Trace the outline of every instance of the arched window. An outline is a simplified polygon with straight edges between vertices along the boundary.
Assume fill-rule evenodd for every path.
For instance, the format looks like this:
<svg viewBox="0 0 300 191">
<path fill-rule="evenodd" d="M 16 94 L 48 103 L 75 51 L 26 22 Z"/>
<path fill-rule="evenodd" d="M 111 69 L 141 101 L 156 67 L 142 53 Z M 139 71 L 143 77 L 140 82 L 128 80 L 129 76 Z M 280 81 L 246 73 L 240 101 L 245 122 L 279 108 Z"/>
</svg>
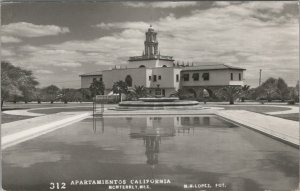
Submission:
<svg viewBox="0 0 300 191">
<path fill-rule="evenodd" d="M 140 65 L 139 68 L 145 68 L 145 65 Z"/>
<path fill-rule="evenodd" d="M 165 65 L 161 66 L 164 67 L 168 67 Z"/>
<path fill-rule="evenodd" d="M 129 75 L 127 75 L 125 79 L 125 81 L 128 87 L 132 87 L 132 77 Z"/>
</svg>

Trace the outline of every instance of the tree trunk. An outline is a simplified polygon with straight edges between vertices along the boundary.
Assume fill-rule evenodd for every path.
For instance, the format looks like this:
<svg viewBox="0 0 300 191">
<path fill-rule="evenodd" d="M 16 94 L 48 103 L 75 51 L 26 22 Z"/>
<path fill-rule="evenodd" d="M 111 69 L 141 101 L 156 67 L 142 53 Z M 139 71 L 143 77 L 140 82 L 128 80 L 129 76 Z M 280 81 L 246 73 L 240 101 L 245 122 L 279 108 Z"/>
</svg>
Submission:
<svg viewBox="0 0 300 191">
<path fill-rule="evenodd" d="M 49 102 L 52 104 L 55 102 L 52 100 Z"/>
<path fill-rule="evenodd" d="M 230 98 L 230 100 L 229 104 L 234 104 L 234 102 L 233 98 Z"/>
<path fill-rule="evenodd" d="M 2 110 L 4 102 L 4 99 L 1 99 L 1 110 Z"/>
</svg>

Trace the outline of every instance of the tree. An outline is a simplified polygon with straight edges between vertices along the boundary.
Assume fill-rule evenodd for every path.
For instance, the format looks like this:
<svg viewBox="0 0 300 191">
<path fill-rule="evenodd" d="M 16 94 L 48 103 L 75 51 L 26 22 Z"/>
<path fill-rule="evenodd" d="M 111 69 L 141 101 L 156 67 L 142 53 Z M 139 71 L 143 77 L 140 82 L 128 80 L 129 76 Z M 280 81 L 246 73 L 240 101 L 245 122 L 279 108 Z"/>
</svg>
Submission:
<svg viewBox="0 0 300 191">
<path fill-rule="evenodd" d="M 119 80 L 121 81 L 118 81 L 114 83 L 112 89 L 113 93 L 115 93 L 119 94 L 121 100 L 121 95 L 122 93 L 127 94 L 128 92 L 128 87 L 126 82 Z"/>
<path fill-rule="evenodd" d="M 43 93 L 44 96 L 47 101 L 51 101 L 50 102 L 52 105 L 57 98 L 58 98 L 60 90 L 57 86 L 53 85 L 49 85 L 51 86 L 48 86 L 42 89 Z"/>
<path fill-rule="evenodd" d="M 38 104 L 41 104 L 42 99 L 43 95 L 42 93 L 42 89 L 38 88 L 36 88 L 34 92 L 34 96 L 37 101 Z"/>
<path fill-rule="evenodd" d="M 104 95 L 105 86 L 104 85 L 102 81 L 93 80 L 93 81 L 89 88 L 91 92 L 91 96 L 94 97 L 97 95 Z"/>
<path fill-rule="evenodd" d="M 69 103 L 67 102 L 72 100 L 72 94 L 71 90 L 67 88 L 63 88 L 61 91 L 61 99 L 65 104 Z"/>
<path fill-rule="evenodd" d="M 298 102 L 299 102 L 299 79 L 295 88 L 295 97 L 296 95 L 295 101 Z"/>
<path fill-rule="evenodd" d="M 250 92 L 249 93 L 250 87 L 249 85 L 244 85 L 243 87 L 242 85 L 241 99 L 242 102 L 246 101 L 245 100 L 245 99 Z"/>
<path fill-rule="evenodd" d="M 221 88 L 219 94 L 224 97 L 228 100 L 229 100 L 229 104 L 234 104 L 234 100 L 238 98 L 241 95 L 242 91 L 243 91 L 241 86 L 228 86 Z"/>
<path fill-rule="evenodd" d="M 79 89 L 63 88 L 61 91 L 60 96 L 61 100 L 66 104 L 69 102 L 76 102 L 80 101 L 80 102 L 82 101 L 82 97 L 81 90 Z"/>
<path fill-rule="evenodd" d="M 1 99 L 1 109 L 5 100 L 12 96 L 23 96 L 23 97 L 26 103 L 29 99 L 31 99 L 36 85 L 37 87 L 38 83 L 35 79 L 31 71 L 22 69 L 22 68 L 14 66 L 10 63 L 6 61 L 1 61 L 1 90 L 2 94 Z"/>
<path fill-rule="evenodd" d="M 80 94 L 81 93 L 83 101 L 87 101 L 85 100 L 90 101 L 92 100 L 92 97 L 91 92 L 89 88 L 82 88 L 80 89 L 79 90 Z"/>
<path fill-rule="evenodd" d="M 147 88 L 143 86 L 134 86 L 133 91 L 134 94 L 136 98 L 138 98 L 147 97 L 148 95 Z"/>
<path fill-rule="evenodd" d="M 291 87 L 287 88 L 289 89 L 289 97 L 290 99 L 296 101 L 294 102 L 299 102 L 299 83 L 297 83 L 295 87 Z"/>
<path fill-rule="evenodd" d="M 289 93 L 288 87 L 286 83 L 282 78 L 278 78 L 277 83 L 277 90 L 278 94 L 280 97 L 281 101 L 284 101 L 287 97 Z"/>
<path fill-rule="evenodd" d="M 277 80 L 274 78 L 269 78 L 258 87 L 257 88 L 258 95 L 264 97 L 269 101 L 267 102 L 271 102 L 273 98 L 277 95 L 278 95 L 278 93 Z"/>
</svg>

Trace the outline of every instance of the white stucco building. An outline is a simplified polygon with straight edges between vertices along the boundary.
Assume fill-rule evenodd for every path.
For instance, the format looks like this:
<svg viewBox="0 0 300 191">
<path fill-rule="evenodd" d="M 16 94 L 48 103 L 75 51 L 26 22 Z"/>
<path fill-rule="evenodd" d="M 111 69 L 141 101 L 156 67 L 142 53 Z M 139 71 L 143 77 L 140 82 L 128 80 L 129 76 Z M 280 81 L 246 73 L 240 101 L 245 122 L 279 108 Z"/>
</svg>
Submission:
<svg viewBox="0 0 300 191">
<path fill-rule="evenodd" d="M 89 88 L 90 84 L 95 80 L 102 80 L 106 88 L 105 93 L 108 94 L 111 90 L 114 83 L 121 80 L 126 82 L 129 87 L 139 86 L 143 86 L 147 88 L 150 94 L 158 96 L 169 96 L 180 88 L 193 93 L 197 96 L 203 89 L 207 89 L 211 93 L 214 89 L 226 86 L 227 85 L 243 85 L 243 72 L 245 69 L 222 64 L 183 65 L 176 64 L 172 56 L 168 56 L 160 55 L 158 48 L 157 34 L 151 26 L 146 33 L 146 39 L 144 42 L 144 51 L 142 56 L 138 56 L 130 57 L 126 66 L 122 68 L 117 67 L 113 69 L 94 72 L 80 75 L 81 79 L 81 88 Z"/>
</svg>

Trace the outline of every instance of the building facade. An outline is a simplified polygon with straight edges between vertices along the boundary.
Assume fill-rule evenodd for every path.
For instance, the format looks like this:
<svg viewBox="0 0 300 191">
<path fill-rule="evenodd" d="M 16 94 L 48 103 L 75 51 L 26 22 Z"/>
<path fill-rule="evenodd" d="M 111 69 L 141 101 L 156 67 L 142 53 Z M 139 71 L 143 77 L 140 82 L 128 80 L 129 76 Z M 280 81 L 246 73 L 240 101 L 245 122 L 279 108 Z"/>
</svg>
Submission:
<svg viewBox="0 0 300 191">
<path fill-rule="evenodd" d="M 123 68 L 117 68 L 90 73 L 80 75 L 81 79 L 81 88 L 89 88 L 90 84 L 95 80 L 102 80 L 105 86 L 105 94 L 109 94 L 112 90 L 113 84 L 118 81 L 125 81 L 130 89 L 136 86 L 143 86 L 147 88 L 149 92 L 148 93 L 154 96 L 163 96 L 168 97 L 180 88 L 185 91 L 194 94 L 194 96 L 200 96 L 204 89 L 208 90 L 211 95 L 215 89 L 229 85 L 240 86 L 244 85 L 243 78 L 243 73 L 245 69 L 222 64 L 183 65 L 176 64 L 172 56 L 161 55 L 158 46 L 157 34 L 151 26 L 146 33 L 144 44 L 144 50 L 142 56 L 129 57 L 128 64 Z"/>
</svg>

